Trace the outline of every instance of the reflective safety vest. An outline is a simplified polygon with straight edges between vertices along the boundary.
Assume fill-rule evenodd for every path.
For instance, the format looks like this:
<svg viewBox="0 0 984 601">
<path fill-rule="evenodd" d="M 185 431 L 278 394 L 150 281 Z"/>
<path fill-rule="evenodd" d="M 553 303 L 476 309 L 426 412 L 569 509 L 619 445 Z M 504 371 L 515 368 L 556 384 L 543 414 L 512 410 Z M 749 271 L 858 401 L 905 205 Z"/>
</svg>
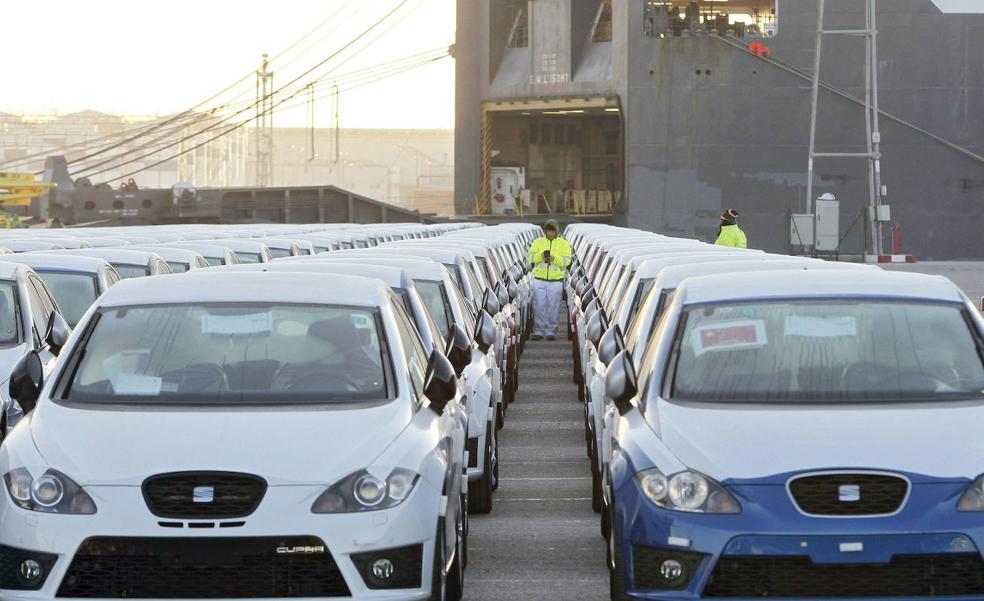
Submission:
<svg viewBox="0 0 984 601">
<path fill-rule="evenodd" d="M 722 226 L 719 236 L 714 244 L 718 245 L 739 248 L 747 248 L 747 237 L 737 224 L 733 225 Z"/>
<path fill-rule="evenodd" d="M 572 250 L 570 244 L 560 236 L 551 241 L 545 237 L 540 237 L 531 244 L 528 256 L 534 267 L 533 275 L 537 279 L 551 281 L 562 281 L 567 267 L 571 264 Z M 544 259 L 544 251 L 549 251 L 551 260 L 548 264 Z"/>
</svg>

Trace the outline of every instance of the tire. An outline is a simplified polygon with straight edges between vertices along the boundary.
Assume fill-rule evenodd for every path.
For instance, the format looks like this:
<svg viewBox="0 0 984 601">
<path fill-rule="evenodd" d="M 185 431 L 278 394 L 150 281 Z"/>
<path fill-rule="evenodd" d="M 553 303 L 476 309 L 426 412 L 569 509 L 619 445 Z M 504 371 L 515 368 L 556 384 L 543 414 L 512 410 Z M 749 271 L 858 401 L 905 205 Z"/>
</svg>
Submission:
<svg viewBox="0 0 984 601">
<path fill-rule="evenodd" d="M 466 543 L 462 534 L 463 526 L 462 522 L 466 508 L 462 507 L 459 513 L 459 524 L 455 525 L 458 530 L 458 546 L 456 555 L 448 572 L 446 581 L 447 601 L 461 601 L 464 593 L 464 564 L 466 551 L 465 546 Z"/>
<path fill-rule="evenodd" d="M 597 455 L 592 448 L 590 461 L 591 465 L 592 479 L 592 508 L 595 513 L 600 513 L 602 507 L 601 474 L 597 459 Z M 592 442 L 592 447 L 597 446 Z"/>
<path fill-rule="evenodd" d="M 496 403 L 496 430 L 501 430 L 504 425 L 504 408 L 502 403 Z"/>
<path fill-rule="evenodd" d="M 492 482 L 492 488 L 493 492 L 498 490 L 499 486 L 499 467 L 498 444 L 497 434 L 494 439 L 493 459 L 492 468 L 493 477 Z"/>
<path fill-rule="evenodd" d="M 446 563 L 444 560 L 445 556 L 443 540 L 444 538 L 444 518 L 439 518 L 437 529 L 435 536 L 435 544 L 432 568 L 431 591 L 430 601 L 447 601 L 447 594 L 442 566 Z"/>
<path fill-rule="evenodd" d="M 610 564 L 611 569 L 610 574 L 610 597 L 611 601 L 629 601 L 626 592 L 626 573 L 622 548 L 620 532 L 616 520 L 612 519 L 613 524 L 612 535 L 609 540 Z"/>
<path fill-rule="evenodd" d="M 493 433 L 490 422 L 487 426 L 487 432 L 482 459 L 484 470 L 481 478 L 473 482 L 469 482 L 467 498 L 468 512 L 475 514 L 487 514 L 491 512 L 492 506 L 493 474 L 492 470 L 493 456 Z"/>
</svg>

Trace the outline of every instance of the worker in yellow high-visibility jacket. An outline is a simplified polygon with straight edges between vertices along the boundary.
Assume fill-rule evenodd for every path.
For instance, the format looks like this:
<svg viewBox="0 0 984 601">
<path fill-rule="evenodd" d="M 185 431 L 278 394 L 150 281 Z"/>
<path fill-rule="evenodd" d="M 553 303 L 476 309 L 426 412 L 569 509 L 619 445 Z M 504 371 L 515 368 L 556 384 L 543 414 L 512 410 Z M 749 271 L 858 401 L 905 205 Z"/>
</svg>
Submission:
<svg viewBox="0 0 984 601">
<path fill-rule="evenodd" d="M 566 271 L 571 262 L 572 252 L 570 244 L 559 236 L 560 228 L 558 223 L 552 219 L 545 222 L 543 227 L 544 235 L 533 242 L 529 251 L 529 260 L 534 268 L 534 333 L 533 340 L 541 340 L 544 336 L 549 340 L 555 340 L 563 291 L 563 282 Z"/>
<path fill-rule="evenodd" d="M 718 237 L 715 244 L 737 248 L 747 248 L 747 239 L 745 234 L 738 225 L 738 212 L 733 209 L 730 209 L 722 213 Z"/>
</svg>

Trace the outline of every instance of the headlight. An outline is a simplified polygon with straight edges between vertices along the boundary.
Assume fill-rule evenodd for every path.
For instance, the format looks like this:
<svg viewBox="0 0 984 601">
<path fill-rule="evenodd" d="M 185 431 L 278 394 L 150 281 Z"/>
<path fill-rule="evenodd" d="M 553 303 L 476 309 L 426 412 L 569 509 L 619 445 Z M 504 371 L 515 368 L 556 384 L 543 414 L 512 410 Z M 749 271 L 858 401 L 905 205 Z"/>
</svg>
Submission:
<svg viewBox="0 0 984 601">
<path fill-rule="evenodd" d="M 637 474 L 636 478 L 644 495 L 657 506 L 671 510 L 698 513 L 721 514 L 736 514 L 741 512 L 740 505 L 733 495 L 719 484 L 695 471 L 684 471 L 668 477 L 655 468 Z"/>
<path fill-rule="evenodd" d="M 15 504 L 26 510 L 49 513 L 88 515 L 96 513 L 96 507 L 90 496 L 76 483 L 56 470 L 50 469 L 38 478 L 34 478 L 26 468 L 18 468 L 7 473 L 4 478 L 8 492 Z"/>
<path fill-rule="evenodd" d="M 364 470 L 351 475 L 331 487 L 319 496 L 310 510 L 315 514 L 350 513 L 391 508 L 403 502 L 411 493 L 420 475 L 408 470 L 397 468 L 384 480 L 380 479 Z"/>
<path fill-rule="evenodd" d="M 961 497 L 957 507 L 959 511 L 972 512 L 979 512 L 984 511 L 984 475 L 974 481 Z"/>
</svg>

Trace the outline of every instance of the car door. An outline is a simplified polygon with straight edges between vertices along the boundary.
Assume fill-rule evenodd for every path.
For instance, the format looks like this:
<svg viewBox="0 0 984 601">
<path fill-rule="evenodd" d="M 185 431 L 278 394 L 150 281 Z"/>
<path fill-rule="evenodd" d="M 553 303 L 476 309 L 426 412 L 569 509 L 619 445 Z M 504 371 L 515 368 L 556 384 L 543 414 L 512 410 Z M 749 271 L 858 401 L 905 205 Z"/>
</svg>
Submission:
<svg viewBox="0 0 984 601">
<path fill-rule="evenodd" d="M 453 501 L 463 493 L 463 479 L 466 478 L 464 455 L 466 422 L 459 395 L 458 400 L 448 404 L 439 418 L 439 430 L 441 434 L 441 444 L 448 454 L 448 472 L 446 476 L 446 494 L 449 501 L 447 507 L 446 524 L 457 524 L 457 513 L 459 504 Z M 426 368 L 428 361 L 421 339 L 404 308 L 394 299 L 391 303 L 396 318 L 401 344 L 407 359 L 407 366 L 414 395 L 419 400 L 417 409 L 422 409 L 424 396 L 423 391 Z M 445 528 L 447 551 L 453 555 L 455 548 L 457 535 L 452 528 Z"/>
</svg>

